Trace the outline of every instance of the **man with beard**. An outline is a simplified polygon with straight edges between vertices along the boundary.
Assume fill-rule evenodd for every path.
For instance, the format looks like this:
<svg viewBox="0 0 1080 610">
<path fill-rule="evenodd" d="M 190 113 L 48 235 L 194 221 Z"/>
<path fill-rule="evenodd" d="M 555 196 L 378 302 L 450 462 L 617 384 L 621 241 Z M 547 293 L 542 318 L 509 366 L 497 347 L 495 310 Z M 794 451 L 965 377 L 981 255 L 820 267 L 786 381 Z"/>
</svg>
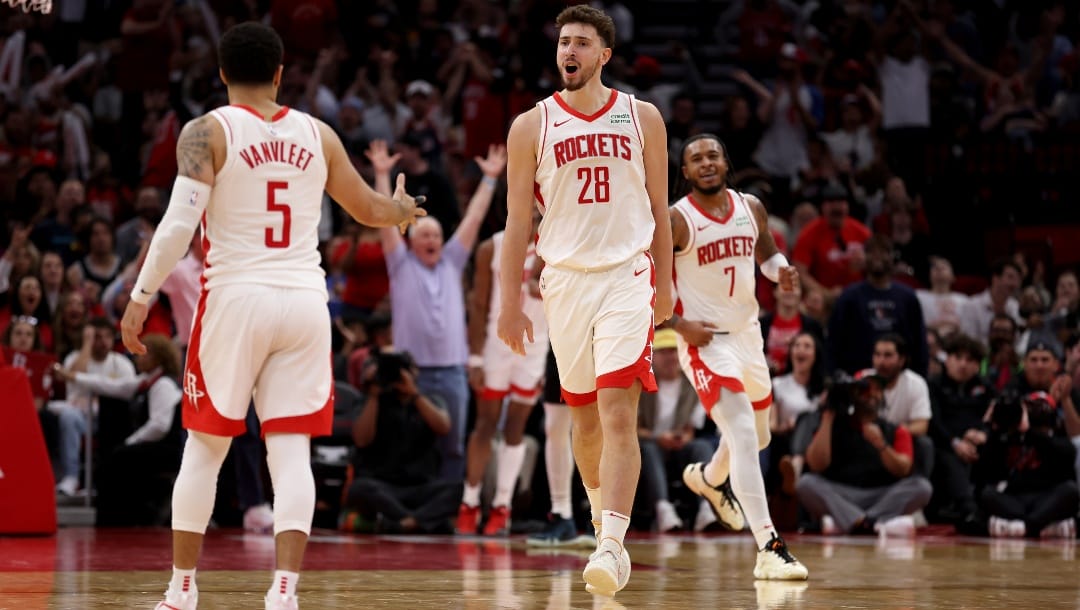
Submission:
<svg viewBox="0 0 1080 610">
<path fill-rule="evenodd" d="M 768 214 L 758 198 L 727 188 L 728 159 L 722 141 L 714 134 L 701 134 L 688 139 L 682 151 L 683 176 L 691 186 L 690 193 L 673 205 L 670 212 L 678 306 L 670 324 L 677 332 L 680 365 L 698 393 L 705 410 L 721 430 L 722 439 L 710 462 L 688 464 L 682 477 L 689 488 L 709 501 L 719 521 L 733 529 L 743 529 L 743 517 L 730 496 L 732 490 L 742 504 L 759 550 L 754 575 L 758 579 L 805 580 L 809 572 L 789 551 L 772 524 L 757 454 L 770 442 L 769 411 L 772 402 L 771 383 L 758 317 L 759 309 L 755 296 L 755 260 L 765 276 L 786 291 L 797 290 L 798 274 L 778 249 L 768 227 Z"/>
<path fill-rule="evenodd" d="M 873 236 L 865 243 L 866 280 L 847 287 L 836 301 L 828 325 L 828 330 L 831 364 L 850 373 L 870 366 L 875 343 L 881 337 L 889 333 L 895 333 L 901 336 L 910 348 L 908 362 L 910 369 L 923 376 L 927 371 L 928 353 L 925 328 L 920 305 L 914 291 L 910 288 L 892 281 L 893 261 L 893 247 L 887 237 Z"/>
<path fill-rule="evenodd" d="M 851 378 L 835 379 L 827 401 L 821 411 L 821 421 L 806 451 L 807 472 L 799 478 L 796 489 L 798 500 L 813 516 L 820 519 L 823 534 L 874 533 L 909 535 L 915 531 L 912 514 L 926 505 L 933 493 L 929 480 L 913 472 L 913 451 L 911 435 L 906 428 L 892 424 L 880 415 L 884 402 L 884 382 L 873 369 L 864 369 Z"/>
<path fill-rule="evenodd" d="M 532 207 L 535 200 L 544 214 L 535 251 L 545 264 L 539 283 L 565 400 L 571 408 L 574 453 L 592 508 L 599 545 L 582 574 L 589 591 L 611 595 L 625 587 L 630 573 L 629 553 L 622 547 L 641 467 L 636 425 L 640 391 L 657 391 L 651 364 L 653 328 L 671 316 L 672 251 L 667 192 L 667 139 L 663 119 L 655 106 L 603 85 L 600 70 L 610 59 L 616 30 L 610 16 L 585 4 L 567 8 L 556 18 L 559 34 L 556 59 L 565 87 L 515 119 L 508 137 L 508 212 L 501 265 L 502 269 L 523 269 L 532 227 Z M 524 312 L 520 277 L 509 272 L 500 277 L 502 302 L 497 335 L 518 354 L 525 354 L 524 335 L 533 340 L 532 322 Z"/>
</svg>

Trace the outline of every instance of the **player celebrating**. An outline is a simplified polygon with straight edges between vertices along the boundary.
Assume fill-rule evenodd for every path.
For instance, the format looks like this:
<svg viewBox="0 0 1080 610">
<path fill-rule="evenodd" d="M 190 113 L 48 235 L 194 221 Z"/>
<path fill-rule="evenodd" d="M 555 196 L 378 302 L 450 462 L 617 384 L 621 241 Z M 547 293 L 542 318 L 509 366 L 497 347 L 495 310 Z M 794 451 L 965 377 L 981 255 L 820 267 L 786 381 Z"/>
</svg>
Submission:
<svg viewBox="0 0 1080 610">
<path fill-rule="evenodd" d="M 539 282 L 565 400 L 572 409 L 574 454 L 593 509 L 593 519 L 601 522 L 597 548 L 582 574 L 589 591 L 610 595 L 622 589 L 630 577 L 630 558 L 623 545 L 641 465 L 636 430 L 638 397 L 642 389 L 656 391 L 651 365 L 651 343 L 654 323 L 666 320 L 671 314 L 671 234 L 667 207 L 666 128 L 656 107 L 601 84 L 601 68 L 610 60 L 615 36 L 612 18 L 585 4 L 563 10 L 556 19 L 559 34 L 556 58 L 565 87 L 515 119 L 508 136 L 508 216 L 503 246 L 502 269 L 522 269 L 531 230 L 531 208 L 535 197 L 544 215 L 536 249 L 545 266 Z M 518 353 L 525 353 L 523 334 L 533 339 L 532 323 L 522 309 L 520 279 L 511 273 L 501 276 L 502 306 L 498 323 L 499 337 Z"/>
<path fill-rule="evenodd" d="M 155 233 L 121 324 L 124 346 L 138 355 L 147 350 L 138 338 L 146 318 L 148 302 L 187 249 L 197 224 L 202 224 L 205 267 L 184 376 L 183 423 L 190 432 L 172 496 L 173 576 L 159 610 L 195 610 L 198 599 L 195 569 L 212 509 L 218 473 L 233 437 L 245 432 L 245 417 L 252 395 L 266 441 L 268 465 L 272 481 L 277 572 L 265 599 L 265 609 L 297 609 L 296 584 L 314 513 L 315 489 L 310 463 L 310 437 L 330 433 L 333 413 L 330 321 L 317 232 L 324 189 L 356 220 L 375 226 L 406 226 L 424 213 L 404 191 L 403 176 L 393 199 L 375 193 L 355 171 L 339 138 L 328 126 L 303 113 L 275 103 L 282 75 L 283 42 L 270 27 L 251 21 L 231 28 L 220 39 L 218 55 L 230 103 L 186 124 L 177 142 L 178 173 L 168 208 Z"/>
<path fill-rule="evenodd" d="M 736 192 L 725 185 L 729 166 L 726 151 L 718 136 L 701 133 L 688 139 L 683 148 L 682 171 L 692 190 L 672 206 L 670 213 L 675 252 L 674 261 L 678 306 L 670 324 L 678 333 L 679 363 L 695 387 L 706 410 L 722 432 L 721 443 L 709 464 L 689 464 L 683 474 L 689 488 L 709 500 L 719 519 L 741 530 L 741 517 L 719 485 L 727 480 L 729 460 L 731 487 L 744 508 L 759 550 L 754 575 L 758 579 L 806 580 L 808 570 L 792 556 L 772 525 L 757 457 L 759 448 L 767 446 L 770 438 L 768 409 L 771 404 L 771 382 L 758 321 L 758 306 L 755 296 L 755 257 L 767 279 L 779 283 L 782 290 L 794 290 L 799 277 L 778 249 L 769 230 L 766 209 L 756 197 Z"/>
</svg>

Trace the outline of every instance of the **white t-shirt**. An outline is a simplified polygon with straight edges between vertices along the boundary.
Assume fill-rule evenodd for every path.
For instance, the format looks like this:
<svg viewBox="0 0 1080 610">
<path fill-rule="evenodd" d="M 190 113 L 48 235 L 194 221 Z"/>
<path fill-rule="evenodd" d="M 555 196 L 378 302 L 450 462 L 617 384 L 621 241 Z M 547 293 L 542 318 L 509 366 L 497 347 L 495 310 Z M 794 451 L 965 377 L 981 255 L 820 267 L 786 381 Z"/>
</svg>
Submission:
<svg viewBox="0 0 1080 610">
<path fill-rule="evenodd" d="M 136 371 L 131 361 L 120 353 L 110 351 L 103 361 L 95 361 L 92 357 L 88 363 L 86 373 L 113 380 L 134 379 L 136 375 Z M 85 410 L 92 406 L 96 412 L 97 406 L 96 394 L 81 386 L 75 382 L 67 384 L 67 403 L 74 407 Z M 78 356 L 78 351 L 73 351 L 64 359 L 64 367 L 70 370 Z"/>
<path fill-rule="evenodd" d="M 950 325 L 959 330 L 962 323 L 963 308 L 970 298 L 958 292 L 938 293 L 927 290 L 917 290 L 916 295 L 920 304 L 926 326 L 935 328 L 944 325 Z"/>
<path fill-rule="evenodd" d="M 812 399 L 808 396 L 806 387 L 797 382 L 791 373 L 773 379 L 773 404 L 778 410 L 779 417 L 782 422 L 795 421 L 801 414 L 812 411 L 817 407 L 817 396 Z"/>
<path fill-rule="evenodd" d="M 930 127 L 930 107 L 929 92 L 930 66 L 924 58 L 916 57 L 906 63 L 901 62 L 892 56 L 887 56 L 880 62 L 879 73 L 882 89 L 882 127 L 886 130 L 897 128 L 918 127 Z"/>
<path fill-rule="evenodd" d="M 904 369 L 900 374 L 893 388 L 886 388 L 884 393 L 885 405 L 883 416 L 889 422 L 898 425 L 905 425 L 914 420 L 928 420 L 932 416 L 928 386 L 925 380 L 919 375 L 909 369 Z"/>
<path fill-rule="evenodd" d="M 989 289 L 969 298 L 962 309 L 961 318 L 962 332 L 981 341 L 984 345 L 988 345 L 990 325 L 995 315 L 993 309 L 992 301 Z M 1019 325 L 1020 318 L 1019 311 L 1019 304 L 1016 298 L 1010 296 L 1005 304 L 1004 311 Z"/>
<path fill-rule="evenodd" d="M 832 157 L 837 160 L 848 159 L 854 154 L 855 160 L 853 169 L 860 170 L 869 167 L 875 159 L 875 150 L 874 141 L 868 126 L 861 125 L 852 132 L 839 129 L 821 136 L 827 145 Z"/>
</svg>

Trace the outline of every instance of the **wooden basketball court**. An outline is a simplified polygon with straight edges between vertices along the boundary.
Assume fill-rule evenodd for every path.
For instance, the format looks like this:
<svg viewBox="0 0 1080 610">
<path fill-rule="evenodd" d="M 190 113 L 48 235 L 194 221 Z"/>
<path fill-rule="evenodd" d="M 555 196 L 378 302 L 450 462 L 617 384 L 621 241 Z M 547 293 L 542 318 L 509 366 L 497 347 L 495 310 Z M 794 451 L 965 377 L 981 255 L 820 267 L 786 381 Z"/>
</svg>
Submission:
<svg viewBox="0 0 1080 610">
<path fill-rule="evenodd" d="M 810 580 L 804 583 L 770 583 L 753 581 L 754 544 L 748 535 L 693 536 L 630 536 L 633 571 L 629 586 L 612 600 L 586 594 L 580 576 L 588 551 L 530 550 L 520 538 L 503 541 L 475 538 L 359 536 L 322 532 L 312 538 L 300 584 L 301 606 L 309 610 L 373 608 L 445 609 L 530 608 L 557 610 L 576 608 L 730 608 L 734 609 L 831 608 L 904 609 L 985 608 L 1080 608 L 1080 582 L 1073 541 L 987 540 L 929 536 L 910 541 L 893 539 L 789 537 L 791 550 L 810 568 Z M 165 530 L 119 530 L 70 528 L 48 538 L 0 538 L 0 610 L 153 608 L 168 582 L 170 533 Z M 199 574 L 200 609 L 260 609 L 273 564 L 273 538 L 227 530 L 210 532 Z"/>
</svg>

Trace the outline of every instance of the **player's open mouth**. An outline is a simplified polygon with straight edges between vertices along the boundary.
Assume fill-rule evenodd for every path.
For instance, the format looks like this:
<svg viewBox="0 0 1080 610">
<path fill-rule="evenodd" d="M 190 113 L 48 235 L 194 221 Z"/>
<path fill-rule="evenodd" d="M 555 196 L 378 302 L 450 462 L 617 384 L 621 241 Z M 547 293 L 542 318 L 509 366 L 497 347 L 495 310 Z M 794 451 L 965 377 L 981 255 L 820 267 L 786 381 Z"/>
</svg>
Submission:
<svg viewBox="0 0 1080 610">
<path fill-rule="evenodd" d="M 578 66 L 576 65 L 572 65 L 568 64 L 564 68 L 567 74 L 574 74 L 578 70 Z"/>
</svg>

